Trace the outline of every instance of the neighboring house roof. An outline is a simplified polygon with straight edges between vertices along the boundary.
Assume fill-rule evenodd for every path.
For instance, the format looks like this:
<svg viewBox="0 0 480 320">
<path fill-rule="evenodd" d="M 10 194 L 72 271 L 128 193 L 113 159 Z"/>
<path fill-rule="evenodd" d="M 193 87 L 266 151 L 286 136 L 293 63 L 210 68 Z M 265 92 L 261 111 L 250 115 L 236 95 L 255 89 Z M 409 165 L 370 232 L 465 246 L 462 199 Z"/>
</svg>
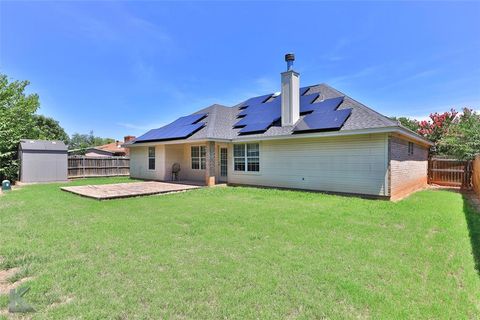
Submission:
<svg viewBox="0 0 480 320">
<path fill-rule="evenodd" d="M 67 151 L 67 147 L 63 141 L 53 140 L 55 141 L 37 140 L 22 139 L 21 141 L 20 139 L 20 149 L 24 151 Z"/>
<path fill-rule="evenodd" d="M 200 121 L 206 123 L 203 128 L 195 132 L 187 138 L 181 140 L 229 140 L 233 141 L 238 140 L 255 139 L 259 140 L 277 137 L 293 137 L 293 130 L 295 126 L 283 126 L 279 123 L 275 123 L 264 132 L 245 135 L 238 134 L 241 128 L 234 128 L 234 124 L 240 120 L 236 117 L 241 111 L 242 102 L 232 107 L 215 104 L 209 107 L 199 110 L 194 114 L 207 113 L 207 117 Z M 357 130 L 371 130 L 385 128 L 391 131 L 399 130 L 403 133 L 410 135 L 415 139 L 420 140 L 427 144 L 432 144 L 429 141 L 402 126 L 397 122 L 375 111 L 342 93 L 326 84 L 320 84 L 309 87 L 308 94 L 319 93 L 320 95 L 319 99 L 327 99 L 339 97 L 344 97 L 343 101 L 340 105 L 337 110 L 346 109 L 352 109 L 351 114 L 339 130 L 328 131 L 339 134 Z M 137 144 L 143 143 L 134 140 L 124 145 Z M 307 135 L 298 133 L 294 136 L 299 137 Z M 300 121 L 305 116 L 300 116 Z"/>
<path fill-rule="evenodd" d="M 105 154 L 113 154 L 111 155 L 118 154 L 125 154 L 127 153 L 127 149 L 122 146 L 122 142 L 117 141 L 111 143 L 100 146 L 93 147 L 87 149 L 87 152 L 91 152 L 100 151 L 100 153 Z"/>
</svg>

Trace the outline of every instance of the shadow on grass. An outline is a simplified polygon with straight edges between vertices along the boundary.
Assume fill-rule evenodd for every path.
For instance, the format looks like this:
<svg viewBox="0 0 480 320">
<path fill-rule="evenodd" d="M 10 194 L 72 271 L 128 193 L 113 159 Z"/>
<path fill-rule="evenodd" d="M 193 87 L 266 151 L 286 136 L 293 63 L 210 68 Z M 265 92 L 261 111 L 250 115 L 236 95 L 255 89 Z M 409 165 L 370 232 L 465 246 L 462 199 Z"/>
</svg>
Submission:
<svg viewBox="0 0 480 320">
<path fill-rule="evenodd" d="M 463 194 L 463 199 L 464 203 L 463 208 L 469 231 L 469 233 L 475 265 L 477 273 L 480 278 L 480 212 L 474 207 L 469 198 L 474 196 L 466 194 Z"/>
</svg>

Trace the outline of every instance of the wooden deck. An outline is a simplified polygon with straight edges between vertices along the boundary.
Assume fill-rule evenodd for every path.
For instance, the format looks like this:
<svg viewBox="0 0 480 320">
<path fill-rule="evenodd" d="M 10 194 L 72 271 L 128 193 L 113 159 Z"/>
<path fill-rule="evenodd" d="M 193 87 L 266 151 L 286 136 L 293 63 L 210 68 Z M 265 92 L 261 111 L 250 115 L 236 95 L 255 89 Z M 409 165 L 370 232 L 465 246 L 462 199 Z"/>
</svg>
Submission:
<svg viewBox="0 0 480 320">
<path fill-rule="evenodd" d="M 120 183 L 118 184 L 92 185 L 65 187 L 61 187 L 62 190 L 86 197 L 102 200 L 150 195 L 177 192 L 195 189 L 203 187 L 197 183 L 171 183 L 150 181 L 148 182 Z"/>
</svg>

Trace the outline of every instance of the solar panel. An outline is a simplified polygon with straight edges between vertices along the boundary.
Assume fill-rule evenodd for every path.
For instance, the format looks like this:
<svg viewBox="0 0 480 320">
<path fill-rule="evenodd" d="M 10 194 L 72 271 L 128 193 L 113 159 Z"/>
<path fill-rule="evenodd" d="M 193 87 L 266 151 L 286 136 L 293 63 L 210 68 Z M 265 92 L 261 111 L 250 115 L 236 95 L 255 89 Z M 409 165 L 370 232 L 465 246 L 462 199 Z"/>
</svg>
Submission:
<svg viewBox="0 0 480 320">
<path fill-rule="evenodd" d="M 236 116 L 238 117 L 242 117 L 246 116 L 249 112 L 250 111 L 246 109 L 248 108 L 247 106 Z"/>
<path fill-rule="evenodd" d="M 305 116 L 297 125 L 294 129 L 294 133 L 309 131 L 316 131 L 338 129 L 342 127 L 344 123 L 351 113 L 351 109 L 343 109 L 330 112 L 319 112 L 321 113 L 314 112 Z"/>
<path fill-rule="evenodd" d="M 337 111 L 337 109 L 343 101 L 344 97 L 339 97 L 323 100 L 325 101 L 316 102 L 321 94 L 315 93 L 307 94 L 311 87 L 304 87 L 300 89 L 300 114 L 304 115 L 307 114 L 298 124 L 295 128 L 294 132 L 312 131 L 319 130 L 340 129 L 350 114 L 350 109 Z M 234 124 L 234 128 L 241 128 L 239 134 L 244 134 L 265 131 L 277 121 L 281 119 L 281 96 L 277 96 L 272 99 L 272 94 L 252 98 L 241 104 L 240 111 L 237 115 L 238 121 Z"/>
<path fill-rule="evenodd" d="M 207 116 L 208 115 L 204 113 L 202 114 L 194 114 L 182 117 L 179 118 L 172 123 L 170 124 L 176 124 L 174 125 L 179 126 L 193 124 L 199 121 Z"/>
<path fill-rule="evenodd" d="M 309 87 L 304 87 L 300 88 L 300 96 L 306 95 L 304 94 L 311 88 Z"/>
<path fill-rule="evenodd" d="M 185 138 L 191 135 L 199 130 L 204 127 L 205 123 L 199 121 L 205 118 L 208 114 L 192 114 L 194 115 L 184 116 L 165 126 L 157 129 L 153 129 L 149 131 L 143 135 L 134 140 L 137 142 L 154 141 L 163 140 L 180 139 Z"/>
<path fill-rule="evenodd" d="M 335 98 L 327 99 L 320 102 L 308 104 L 301 104 L 300 108 L 300 112 L 303 113 L 315 111 L 316 112 L 328 112 L 335 111 L 340 105 L 343 101 L 344 97 L 337 97 Z M 308 94 L 307 96 L 304 97 L 308 97 Z"/>
<path fill-rule="evenodd" d="M 239 108 L 241 109 L 245 109 L 249 107 L 249 106 L 256 105 L 263 103 L 269 99 L 274 94 L 266 94 L 268 95 L 264 95 L 248 99 L 247 101 L 243 102 Z"/>
<path fill-rule="evenodd" d="M 270 121 L 267 121 L 265 122 L 251 123 L 242 128 L 242 129 L 238 132 L 242 134 L 249 133 L 258 132 L 267 130 L 271 125 L 274 122 Z"/>
<path fill-rule="evenodd" d="M 265 130 L 275 121 L 281 116 L 281 109 L 280 105 L 281 101 L 278 97 L 273 100 L 269 102 L 265 103 L 263 102 L 255 104 L 250 105 L 248 109 L 243 110 L 239 114 L 239 116 L 245 116 L 233 125 L 237 127 L 247 126 L 255 124 L 255 128 L 259 127 L 258 123 L 265 123 L 269 125 L 267 127 L 264 124 Z M 246 128 L 240 132 L 244 133 L 250 129 Z"/>
<path fill-rule="evenodd" d="M 317 93 L 313 93 L 315 94 L 312 94 L 300 96 L 300 111 L 301 113 L 306 111 L 301 110 L 304 109 L 314 102 L 319 96 L 319 94 Z"/>
</svg>

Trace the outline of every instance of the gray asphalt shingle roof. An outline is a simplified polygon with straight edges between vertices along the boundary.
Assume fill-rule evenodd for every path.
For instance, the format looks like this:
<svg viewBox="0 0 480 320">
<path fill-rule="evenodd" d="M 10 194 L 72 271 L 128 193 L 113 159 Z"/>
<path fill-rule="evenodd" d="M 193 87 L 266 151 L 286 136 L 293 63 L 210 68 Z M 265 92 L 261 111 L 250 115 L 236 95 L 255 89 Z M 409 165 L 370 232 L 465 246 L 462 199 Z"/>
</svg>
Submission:
<svg viewBox="0 0 480 320">
<path fill-rule="evenodd" d="M 247 136 L 260 138 L 265 137 L 293 135 L 294 126 L 283 126 L 274 124 L 266 131 L 262 133 L 243 135 L 239 135 L 240 128 L 233 128 L 233 126 L 238 120 L 237 115 L 240 111 L 239 106 L 243 103 L 240 103 L 232 107 L 216 104 L 200 110 L 194 113 L 208 113 L 207 117 L 201 121 L 207 124 L 185 140 L 199 140 L 218 139 L 233 140 Z M 392 127 L 401 127 L 399 123 L 375 111 L 329 86 L 325 84 L 311 86 L 307 94 L 316 93 L 320 94 L 319 99 L 326 99 L 343 96 L 344 100 L 338 109 L 352 108 L 351 114 L 339 131 L 379 128 Z"/>
<path fill-rule="evenodd" d="M 64 143 L 63 141 L 56 141 L 36 140 L 22 139 L 20 142 L 20 148 L 25 151 L 29 150 L 44 151 L 67 151 L 67 147 Z"/>
</svg>

